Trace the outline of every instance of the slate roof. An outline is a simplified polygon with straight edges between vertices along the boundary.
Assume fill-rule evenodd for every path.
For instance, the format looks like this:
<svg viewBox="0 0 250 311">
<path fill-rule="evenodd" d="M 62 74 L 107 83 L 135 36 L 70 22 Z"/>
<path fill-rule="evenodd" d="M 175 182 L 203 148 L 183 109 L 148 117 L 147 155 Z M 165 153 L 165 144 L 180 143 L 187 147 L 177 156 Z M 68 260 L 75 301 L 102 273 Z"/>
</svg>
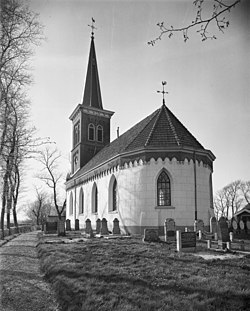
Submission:
<svg viewBox="0 0 250 311">
<path fill-rule="evenodd" d="M 250 203 L 249 203 L 245 206 L 243 207 L 245 208 L 243 208 L 236 213 L 235 214 L 234 216 L 237 216 L 245 212 L 249 213 L 250 215 Z"/>
<path fill-rule="evenodd" d="M 83 99 L 83 103 L 82 101 L 83 106 L 92 107 L 97 108 L 103 110 L 100 87 L 98 71 L 96 55 L 94 42 L 94 38 L 92 35 L 91 39 L 90 50 L 88 64 L 87 72 L 86 76 L 84 92 Z"/>
<path fill-rule="evenodd" d="M 96 167 L 97 166 L 110 160 L 114 157 L 129 152 L 135 152 L 142 149 L 146 150 L 159 149 L 163 150 L 172 149 L 176 147 L 179 149 L 182 147 L 189 147 L 195 150 L 204 150 L 204 148 L 196 139 L 164 104 L 158 109 L 138 123 L 112 142 L 99 151 L 92 159 L 72 177 L 76 177 Z"/>
</svg>

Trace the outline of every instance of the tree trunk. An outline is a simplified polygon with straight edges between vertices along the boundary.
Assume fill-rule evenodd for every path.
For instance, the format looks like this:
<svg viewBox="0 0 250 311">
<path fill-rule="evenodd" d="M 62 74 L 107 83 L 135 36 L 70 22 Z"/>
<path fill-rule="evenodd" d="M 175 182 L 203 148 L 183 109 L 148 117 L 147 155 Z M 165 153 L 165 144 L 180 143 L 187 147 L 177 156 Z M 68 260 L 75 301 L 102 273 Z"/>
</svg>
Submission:
<svg viewBox="0 0 250 311">
<path fill-rule="evenodd" d="M 14 203 L 13 210 L 13 217 L 14 225 L 17 231 L 18 234 L 19 231 L 17 218 L 16 207 L 16 203 Z"/>
</svg>

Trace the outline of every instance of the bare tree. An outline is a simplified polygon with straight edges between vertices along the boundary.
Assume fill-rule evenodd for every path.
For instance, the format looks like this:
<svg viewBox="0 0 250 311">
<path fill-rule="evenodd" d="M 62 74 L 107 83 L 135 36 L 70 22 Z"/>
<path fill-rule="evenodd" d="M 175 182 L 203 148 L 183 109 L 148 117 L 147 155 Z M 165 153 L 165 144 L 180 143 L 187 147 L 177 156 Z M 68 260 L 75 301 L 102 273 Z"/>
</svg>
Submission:
<svg viewBox="0 0 250 311">
<path fill-rule="evenodd" d="M 229 4 L 224 0 L 216 0 L 210 1 L 200 0 L 192 1 L 196 8 L 196 15 L 193 21 L 189 24 L 185 26 L 181 27 L 168 26 L 163 22 L 156 23 L 159 30 L 160 34 L 154 39 L 148 42 L 149 45 L 154 46 L 157 41 L 161 40 L 164 35 L 168 35 L 168 38 L 172 38 L 175 33 L 182 33 L 184 41 L 185 43 L 189 38 L 188 33 L 190 29 L 194 28 L 198 29 L 197 32 L 201 36 L 201 40 L 205 41 L 208 39 L 217 39 L 216 35 L 210 35 L 208 31 L 210 24 L 214 23 L 217 27 L 220 32 L 224 33 L 224 30 L 230 25 L 229 20 L 224 16 L 228 13 L 240 3 L 240 0 L 234 0 Z M 211 5 L 210 13 L 209 17 L 203 17 L 203 15 L 205 4 Z"/>
<path fill-rule="evenodd" d="M 4 216 L 7 208 L 7 225 L 9 228 L 10 220 L 10 211 L 13 206 L 13 211 L 14 221 L 17 226 L 16 208 L 20 184 L 20 166 L 31 145 L 31 138 L 33 131 L 27 127 L 28 122 L 27 111 L 28 111 L 27 86 L 31 83 L 32 79 L 29 63 L 30 59 L 34 53 L 34 47 L 40 44 L 42 38 L 42 26 L 38 20 L 38 15 L 30 11 L 29 7 L 21 0 L 6 0 L 1 2 L 1 23 L 1 31 L 0 38 L 1 42 L 0 59 L 0 89 L 1 93 L 0 102 L 0 157 L 1 163 L 0 167 L 2 180 L 3 180 L 2 193 L 1 228 L 4 231 Z"/>
<path fill-rule="evenodd" d="M 243 182 L 243 180 L 240 185 L 240 189 L 242 193 L 242 195 L 243 195 L 246 202 L 248 205 L 250 202 L 250 181 Z"/>
<path fill-rule="evenodd" d="M 37 224 L 35 225 L 41 225 L 45 223 L 50 212 L 52 207 L 48 193 L 45 192 L 37 187 L 35 187 L 36 197 L 35 201 L 31 203 L 26 211 L 27 216 L 34 222 Z"/>
<path fill-rule="evenodd" d="M 59 188 L 60 188 L 63 177 L 63 174 L 59 172 L 58 166 L 61 155 L 55 147 L 55 149 L 51 149 L 47 147 L 44 150 L 39 153 L 38 161 L 42 164 L 43 168 L 43 169 L 42 173 L 37 176 L 40 179 L 45 182 L 46 185 L 52 190 L 53 194 L 53 202 L 57 212 L 59 220 L 60 220 L 65 208 L 65 204 L 62 205 L 59 203 L 60 199 L 60 192 Z"/>
</svg>

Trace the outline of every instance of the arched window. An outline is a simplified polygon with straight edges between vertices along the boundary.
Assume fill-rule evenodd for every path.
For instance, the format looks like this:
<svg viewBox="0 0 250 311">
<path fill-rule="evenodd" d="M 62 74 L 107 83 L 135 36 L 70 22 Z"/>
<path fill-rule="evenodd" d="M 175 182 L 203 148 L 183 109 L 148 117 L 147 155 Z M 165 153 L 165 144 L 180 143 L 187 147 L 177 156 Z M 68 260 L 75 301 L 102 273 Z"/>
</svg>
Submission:
<svg viewBox="0 0 250 311">
<path fill-rule="evenodd" d="M 72 215 L 73 213 L 73 196 L 71 191 L 70 195 L 69 206 L 69 215 Z"/>
<path fill-rule="evenodd" d="M 84 194 L 82 188 L 80 189 L 79 200 L 79 214 L 83 214 L 84 212 Z"/>
<path fill-rule="evenodd" d="M 157 205 L 160 206 L 170 206 L 171 204 L 171 193 L 170 180 L 165 170 L 163 170 L 160 174 L 157 180 Z"/>
<path fill-rule="evenodd" d="M 80 140 L 80 123 L 79 121 L 74 125 L 73 138 L 73 146 L 77 146 L 75 145 L 78 144 Z"/>
<path fill-rule="evenodd" d="M 100 125 L 98 125 L 97 128 L 97 141 L 99 142 L 103 142 L 103 127 Z"/>
<path fill-rule="evenodd" d="M 95 139 L 95 126 L 91 123 L 90 125 L 89 123 L 88 130 L 88 138 L 90 141 L 94 141 Z"/>
<path fill-rule="evenodd" d="M 109 212 L 117 211 L 118 207 L 118 190 L 117 181 L 114 175 L 112 175 L 110 180 L 109 187 L 109 195 L 108 204 Z"/>
<path fill-rule="evenodd" d="M 92 191 L 92 213 L 97 213 L 98 211 L 98 190 L 96 184 L 97 183 L 94 183 Z"/>
</svg>

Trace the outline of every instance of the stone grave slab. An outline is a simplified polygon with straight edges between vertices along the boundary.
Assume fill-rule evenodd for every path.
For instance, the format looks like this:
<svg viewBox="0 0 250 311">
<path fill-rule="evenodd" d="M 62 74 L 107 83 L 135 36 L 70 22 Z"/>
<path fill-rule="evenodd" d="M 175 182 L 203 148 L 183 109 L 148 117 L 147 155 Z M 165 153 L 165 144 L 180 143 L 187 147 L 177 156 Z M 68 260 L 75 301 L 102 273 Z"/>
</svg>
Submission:
<svg viewBox="0 0 250 311">
<path fill-rule="evenodd" d="M 158 242 L 160 241 L 159 234 L 159 230 L 157 229 L 151 228 L 147 228 L 145 229 L 144 230 L 144 236 L 143 241 L 148 242 Z"/>
</svg>

